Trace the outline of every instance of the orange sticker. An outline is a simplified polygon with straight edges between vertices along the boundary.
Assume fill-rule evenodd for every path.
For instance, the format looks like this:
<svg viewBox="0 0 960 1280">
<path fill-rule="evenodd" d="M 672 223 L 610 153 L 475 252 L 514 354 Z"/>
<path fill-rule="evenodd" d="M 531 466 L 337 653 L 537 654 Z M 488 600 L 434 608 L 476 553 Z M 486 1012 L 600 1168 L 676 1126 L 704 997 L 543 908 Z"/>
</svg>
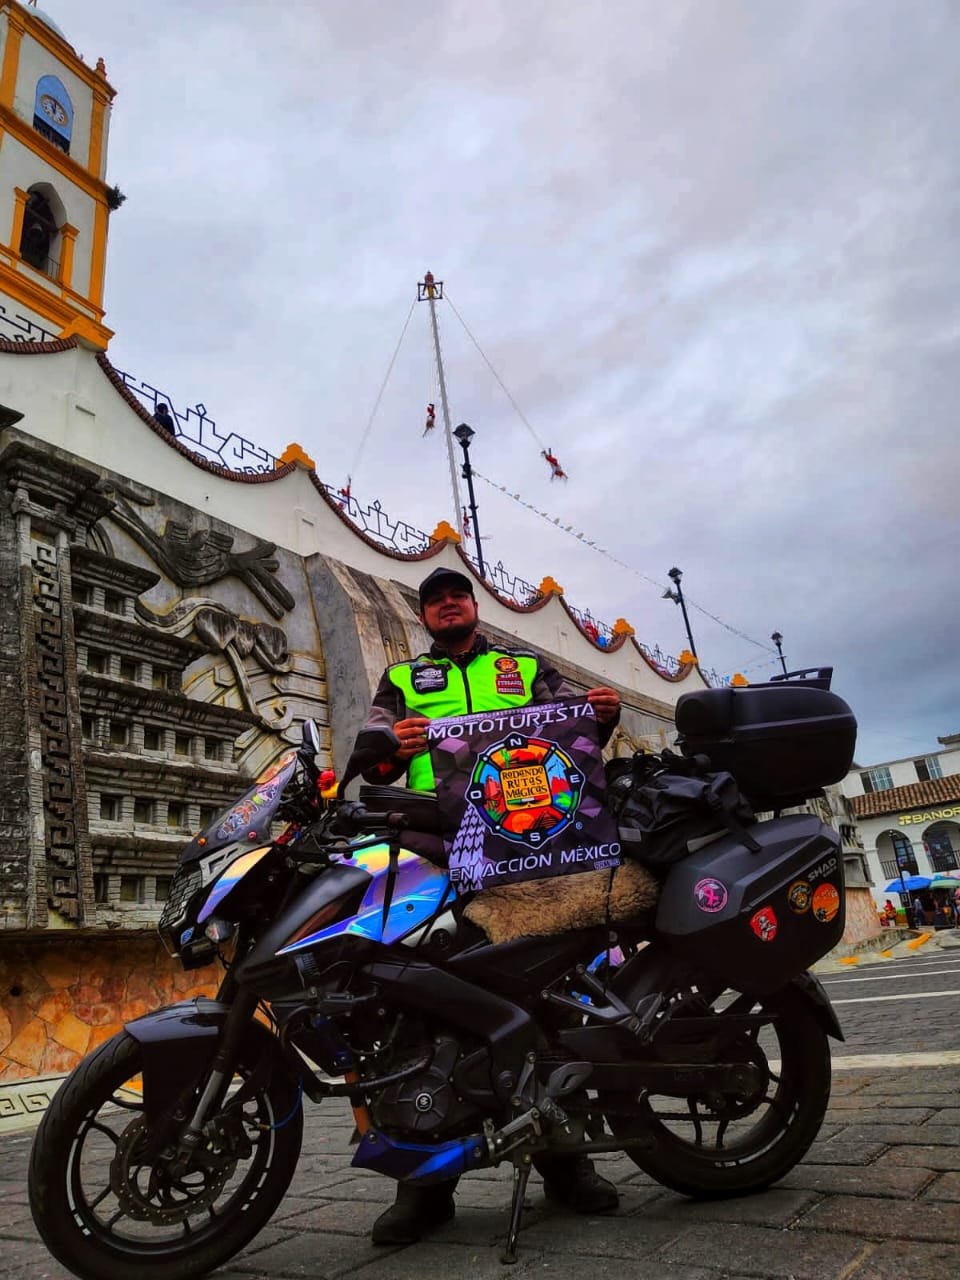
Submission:
<svg viewBox="0 0 960 1280">
<path fill-rule="evenodd" d="M 838 913 L 840 906 L 840 897 L 838 889 L 830 883 L 822 883 L 814 892 L 812 902 L 812 909 L 814 917 L 820 922 L 825 923 L 831 921 Z"/>
</svg>

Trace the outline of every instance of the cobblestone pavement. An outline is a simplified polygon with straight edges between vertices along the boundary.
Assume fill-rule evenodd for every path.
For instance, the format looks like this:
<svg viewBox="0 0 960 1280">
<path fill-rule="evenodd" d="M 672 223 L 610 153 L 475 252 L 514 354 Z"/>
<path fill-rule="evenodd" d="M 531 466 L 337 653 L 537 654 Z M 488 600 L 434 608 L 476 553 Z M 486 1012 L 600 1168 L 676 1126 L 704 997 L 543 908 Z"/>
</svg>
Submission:
<svg viewBox="0 0 960 1280">
<path fill-rule="evenodd" d="M 621 1206 L 614 1216 L 582 1218 L 554 1211 L 544 1203 L 539 1182 L 532 1178 L 518 1266 L 506 1270 L 499 1261 L 511 1185 L 506 1167 L 470 1175 L 459 1184 L 456 1219 L 421 1244 L 405 1249 L 375 1249 L 368 1240 L 372 1222 L 392 1196 L 393 1184 L 378 1176 L 349 1169 L 351 1118 L 343 1107 L 309 1108 L 303 1159 L 287 1197 L 273 1220 L 249 1248 L 216 1274 L 222 1280 L 359 1277 L 375 1280 L 548 1277 L 558 1280 L 714 1280 L 749 1277 L 807 1280 L 943 1280 L 960 1272 L 960 953 L 927 949 L 920 953 L 823 977 L 846 1030 L 847 1044 L 836 1046 L 832 1105 L 818 1139 L 801 1165 L 775 1187 L 749 1198 L 697 1203 L 662 1189 L 622 1155 L 599 1158 L 598 1167 L 620 1187 Z M 3 1239 L 3 1271 L 8 1280 L 67 1280 L 68 1274 L 47 1255 L 36 1236 L 26 1203 L 25 1174 L 32 1134 L 20 1134 L 0 1140 L 0 1235 Z"/>
</svg>

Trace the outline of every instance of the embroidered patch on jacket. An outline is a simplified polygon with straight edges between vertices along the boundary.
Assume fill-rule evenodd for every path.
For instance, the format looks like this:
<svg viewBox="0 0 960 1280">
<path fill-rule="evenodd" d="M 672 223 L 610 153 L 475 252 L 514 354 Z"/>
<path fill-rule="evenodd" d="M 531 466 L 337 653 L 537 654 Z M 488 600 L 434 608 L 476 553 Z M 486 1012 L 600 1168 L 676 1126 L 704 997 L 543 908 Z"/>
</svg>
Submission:
<svg viewBox="0 0 960 1280">
<path fill-rule="evenodd" d="M 441 691 L 447 688 L 448 682 L 448 676 L 445 668 L 432 665 L 420 665 L 413 668 L 411 672 L 411 683 L 414 690 L 418 693 L 428 693 Z"/>
<path fill-rule="evenodd" d="M 500 694 L 524 696 L 526 692 L 522 675 L 517 671 L 498 674 L 495 679 L 496 692 Z"/>
<path fill-rule="evenodd" d="M 515 658 L 507 656 L 501 656 L 495 660 L 493 665 L 497 671 L 502 673 L 515 672 L 519 670 L 519 663 Z"/>
</svg>

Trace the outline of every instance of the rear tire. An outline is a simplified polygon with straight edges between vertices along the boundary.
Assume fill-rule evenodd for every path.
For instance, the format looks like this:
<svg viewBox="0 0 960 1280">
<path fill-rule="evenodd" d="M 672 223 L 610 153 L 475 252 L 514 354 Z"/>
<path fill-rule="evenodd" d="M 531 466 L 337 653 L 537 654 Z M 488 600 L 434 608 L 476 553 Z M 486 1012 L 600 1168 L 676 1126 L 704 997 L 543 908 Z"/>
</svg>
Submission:
<svg viewBox="0 0 960 1280">
<path fill-rule="evenodd" d="M 38 1129 L 32 1149 L 29 1173 L 30 1206 L 38 1231 L 52 1255 L 84 1280 L 182 1280 L 203 1275 L 228 1260 L 251 1240 L 270 1219 L 289 1185 L 300 1151 L 303 1120 L 297 1086 L 281 1068 L 271 1072 L 239 1107 L 230 1108 L 230 1094 L 219 1115 L 233 1114 L 235 1135 L 225 1137 L 226 1153 L 213 1159 L 202 1151 L 182 1178 L 172 1180 L 150 1150 L 150 1133 L 142 1103 L 142 1055 L 140 1043 L 122 1031 L 80 1064 L 56 1094 Z M 264 1040 L 250 1036 L 235 1070 L 239 1080 L 250 1077 L 264 1053 Z"/>
<path fill-rule="evenodd" d="M 755 1001 L 754 1008 L 779 1017 L 756 1037 L 742 1037 L 742 1056 L 769 1071 L 764 1095 L 746 1099 L 730 1095 L 677 1099 L 640 1092 L 601 1095 L 601 1107 L 609 1107 L 608 1124 L 617 1138 L 651 1136 L 653 1147 L 626 1150 L 633 1162 L 666 1187 L 693 1198 L 710 1199 L 750 1194 L 765 1188 L 787 1174 L 804 1156 L 820 1130 L 830 1096 L 831 1070 L 828 1038 L 808 997 L 793 987 Z M 776 1072 L 768 1066 L 780 1056 Z"/>
</svg>

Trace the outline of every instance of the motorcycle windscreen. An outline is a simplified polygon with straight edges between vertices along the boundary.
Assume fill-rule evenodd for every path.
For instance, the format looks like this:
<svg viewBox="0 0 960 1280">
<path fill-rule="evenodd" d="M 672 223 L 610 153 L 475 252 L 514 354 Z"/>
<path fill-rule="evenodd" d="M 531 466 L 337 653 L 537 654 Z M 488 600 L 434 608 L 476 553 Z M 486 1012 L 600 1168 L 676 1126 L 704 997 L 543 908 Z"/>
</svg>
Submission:
<svg viewBox="0 0 960 1280">
<path fill-rule="evenodd" d="M 286 787 L 295 772 L 298 758 L 296 750 L 289 750 L 267 768 L 241 798 L 224 810 L 194 837 L 181 856 L 181 863 L 196 861 L 224 847 L 230 843 L 239 841 L 260 844 L 269 841 L 272 824 Z"/>
<path fill-rule="evenodd" d="M 350 935 L 389 945 L 401 941 L 452 904 L 456 895 L 446 872 L 409 851 L 401 850 L 398 857 L 396 878 L 384 928 L 384 905 L 389 873 L 389 846 L 380 844 L 356 853 L 341 865 L 354 867 L 367 873 L 372 878 L 354 917 L 319 929 L 281 949 L 278 955 L 301 950 L 333 938 Z"/>
</svg>

